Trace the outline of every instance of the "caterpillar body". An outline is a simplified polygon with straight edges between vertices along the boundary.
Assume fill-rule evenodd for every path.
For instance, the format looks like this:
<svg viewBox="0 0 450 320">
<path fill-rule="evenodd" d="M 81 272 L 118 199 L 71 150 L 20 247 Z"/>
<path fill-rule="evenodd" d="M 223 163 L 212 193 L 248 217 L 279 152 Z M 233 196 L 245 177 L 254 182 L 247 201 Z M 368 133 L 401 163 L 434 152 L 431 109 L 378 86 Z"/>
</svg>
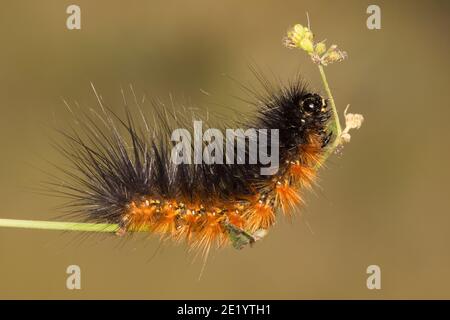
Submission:
<svg viewBox="0 0 450 320">
<path fill-rule="evenodd" d="M 318 94 L 310 92 L 300 79 L 286 85 L 265 87 L 264 93 L 255 96 L 257 110 L 253 121 L 244 125 L 249 127 L 279 130 L 279 169 L 274 175 L 260 175 L 260 164 L 173 164 L 170 160 L 169 144 L 161 137 L 168 131 L 168 117 L 157 112 L 157 128 L 151 128 L 143 115 L 138 124 L 126 107 L 126 117 L 122 119 L 105 106 L 99 97 L 101 112 L 77 122 L 83 128 L 83 134 L 63 132 L 67 143 L 59 148 L 71 162 L 74 170 L 63 169 L 72 182 L 63 185 L 65 195 L 71 198 L 70 211 L 86 222 L 112 223 L 120 226 L 118 234 L 123 235 L 138 230 L 144 230 L 178 242 L 185 241 L 193 248 L 206 256 L 212 246 L 221 246 L 231 243 L 236 249 L 252 243 L 275 223 L 278 214 L 290 217 L 296 206 L 302 203 L 301 190 L 312 186 L 319 166 L 333 135 L 328 126 L 331 114 L 327 101 Z M 184 121 L 173 117 L 178 126 Z"/>
</svg>

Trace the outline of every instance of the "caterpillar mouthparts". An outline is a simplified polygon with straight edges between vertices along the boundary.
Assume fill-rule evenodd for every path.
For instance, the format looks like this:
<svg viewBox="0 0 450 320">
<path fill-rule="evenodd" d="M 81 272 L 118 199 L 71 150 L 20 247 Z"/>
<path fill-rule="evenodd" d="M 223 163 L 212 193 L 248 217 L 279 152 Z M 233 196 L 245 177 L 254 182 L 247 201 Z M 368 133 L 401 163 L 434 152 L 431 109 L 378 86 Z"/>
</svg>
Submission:
<svg viewBox="0 0 450 320">
<path fill-rule="evenodd" d="M 86 222 L 111 223 L 120 225 L 119 235 L 125 235 L 137 230 L 158 234 L 163 239 L 171 239 L 177 242 L 186 241 L 191 248 L 196 249 L 206 256 L 212 246 L 223 246 L 229 243 L 239 249 L 260 239 L 275 222 L 278 214 L 290 217 L 297 206 L 303 202 L 301 191 L 312 186 L 325 151 L 333 136 L 327 127 L 331 114 L 326 99 L 315 93 L 310 92 L 299 79 L 287 86 L 268 87 L 265 81 L 265 94 L 255 96 L 257 110 L 253 120 L 248 123 L 242 123 L 242 127 L 276 131 L 279 141 L 266 143 L 261 139 L 244 137 L 244 159 L 250 159 L 252 142 L 260 152 L 260 147 L 277 148 L 279 160 L 278 170 L 269 176 L 261 174 L 261 153 L 256 157 L 259 161 L 252 163 L 241 163 L 234 151 L 230 163 L 214 148 L 215 163 L 172 163 L 170 150 L 171 144 L 164 138 L 170 135 L 170 127 L 183 127 L 187 119 L 165 109 L 156 110 L 155 124 L 152 128 L 143 113 L 139 121 L 132 117 L 129 108 L 125 107 L 126 115 L 123 119 L 108 108 L 96 93 L 102 112 L 77 116 L 78 128 L 71 133 L 63 132 L 67 144 L 58 148 L 71 161 L 72 169 L 63 170 L 67 180 L 60 192 L 71 199 L 70 214 L 76 215 Z M 206 144 L 212 146 L 211 139 Z"/>
</svg>

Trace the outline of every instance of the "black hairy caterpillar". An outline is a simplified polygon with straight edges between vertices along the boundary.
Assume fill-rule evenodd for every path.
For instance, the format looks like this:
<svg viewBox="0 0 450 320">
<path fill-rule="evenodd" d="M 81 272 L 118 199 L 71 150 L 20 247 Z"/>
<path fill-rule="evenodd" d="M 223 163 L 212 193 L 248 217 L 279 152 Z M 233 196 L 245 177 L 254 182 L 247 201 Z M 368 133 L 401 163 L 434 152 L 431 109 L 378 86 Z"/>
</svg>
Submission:
<svg viewBox="0 0 450 320">
<path fill-rule="evenodd" d="M 76 215 L 87 222 L 118 224 L 122 235 L 132 231 L 145 230 L 176 241 L 186 240 L 189 245 L 206 256 L 213 244 L 221 246 L 231 242 L 237 249 L 248 243 L 253 243 L 258 236 L 273 225 L 278 212 L 290 217 L 295 206 L 302 202 L 300 190 L 311 186 L 333 134 L 328 128 L 331 112 L 326 99 L 308 90 L 301 80 L 297 79 L 288 85 L 271 86 L 259 76 L 264 88 L 264 94 L 253 93 L 257 110 L 254 120 L 244 126 L 265 129 L 279 129 L 279 169 L 274 175 L 260 175 L 261 164 L 174 164 L 170 159 L 170 146 L 164 138 L 170 136 L 171 120 L 176 126 L 183 127 L 187 120 L 173 115 L 167 110 L 156 114 L 156 127 L 151 127 L 144 114 L 137 122 L 131 115 L 129 109 L 125 107 L 126 115 L 123 119 L 105 106 L 98 97 L 102 111 L 78 121 L 83 134 L 62 132 L 68 143 L 58 148 L 71 162 L 75 170 L 62 170 L 70 179 L 61 192 L 71 199 L 70 207 L 72 215 Z"/>
</svg>

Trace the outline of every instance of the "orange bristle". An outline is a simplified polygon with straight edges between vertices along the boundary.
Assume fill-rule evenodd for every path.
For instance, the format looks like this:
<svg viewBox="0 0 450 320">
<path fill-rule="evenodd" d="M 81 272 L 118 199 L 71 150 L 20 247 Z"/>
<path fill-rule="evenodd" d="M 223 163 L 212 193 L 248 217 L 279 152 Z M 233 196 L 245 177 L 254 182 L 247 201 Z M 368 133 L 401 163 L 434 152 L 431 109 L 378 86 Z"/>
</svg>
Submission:
<svg viewBox="0 0 450 320">
<path fill-rule="evenodd" d="M 218 215 L 209 212 L 202 216 L 201 229 L 193 240 L 192 246 L 202 252 L 203 256 L 205 257 L 207 256 L 212 245 L 215 243 L 219 246 L 225 245 L 227 239 L 221 223 L 224 219 L 224 216 Z"/>
<path fill-rule="evenodd" d="M 170 235 L 176 232 L 176 225 L 177 215 L 178 215 L 177 211 L 171 203 L 167 203 L 169 204 L 165 204 L 161 210 L 159 219 L 155 220 L 153 227 L 153 231 L 162 235 L 162 236 L 166 235 Z"/>
<path fill-rule="evenodd" d="M 314 169 L 303 165 L 299 163 L 301 162 L 295 162 L 297 163 L 292 163 L 290 167 L 290 173 L 292 177 L 297 182 L 302 186 L 309 188 L 310 188 L 312 184 L 314 181 L 316 173 Z"/>
<path fill-rule="evenodd" d="M 139 206 L 133 201 L 130 205 L 129 212 L 125 216 L 129 222 L 128 228 L 133 230 L 137 230 L 150 227 L 154 219 L 157 209 L 155 205 L 148 200 L 144 200 Z"/>
<path fill-rule="evenodd" d="M 290 210 L 294 208 L 298 204 L 302 202 L 300 195 L 296 191 L 296 190 L 289 185 L 287 181 L 283 183 L 278 182 L 276 188 L 276 198 L 277 202 L 281 205 L 282 210 L 285 215 L 290 216 L 291 214 Z"/>
<path fill-rule="evenodd" d="M 198 230 L 199 226 L 199 224 L 200 216 L 194 212 L 188 209 L 184 215 L 182 217 L 181 221 L 181 225 L 179 226 L 175 236 L 175 239 L 179 241 L 184 240 L 188 241 L 186 242 L 190 244 L 191 244 L 193 239 L 193 234 Z"/>
<path fill-rule="evenodd" d="M 247 220 L 246 224 L 246 228 L 252 232 L 254 232 L 260 229 L 267 229 L 274 224 L 275 220 L 275 215 L 273 211 L 272 207 L 266 204 L 262 203 L 262 201 L 259 201 L 249 209 L 246 215 Z"/>
<path fill-rule="evenodd" d="M 226 214 L 229 223 L 237 227 L 242 229 L 244 227 L 245 221 L 243 217 L 239 212 L 235 211 L 233 211 Z"/>
<path fill-rule="evenodd" d="M 315 135 L 310 135 L 310 136 L 307 143 L 299 147 L 299 151 L 301 162 L 304 164 L 312 167 L 317 165 L 321 161 L 322 149 L 320 139 Z"/>
</svg>

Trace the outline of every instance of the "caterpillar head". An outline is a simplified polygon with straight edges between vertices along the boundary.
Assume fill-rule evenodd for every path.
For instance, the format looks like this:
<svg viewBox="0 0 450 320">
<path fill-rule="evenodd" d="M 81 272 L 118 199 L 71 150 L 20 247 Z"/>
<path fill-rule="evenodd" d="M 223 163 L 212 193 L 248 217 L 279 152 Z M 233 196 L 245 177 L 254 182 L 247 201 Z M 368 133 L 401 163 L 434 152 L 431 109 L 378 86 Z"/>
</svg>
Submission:
<svg viewBox="0 0 450 320">
<path fill-rule="evenodd" d="M 326 99 L 322 98 L 320 95 L 316 94 L 307 94 L 300 100 L 299 105 L 301 109 L 301 112 L 306 115 L 317 115 L 323 113 L 327 111 L 327 106 Z"/>
</svg>

